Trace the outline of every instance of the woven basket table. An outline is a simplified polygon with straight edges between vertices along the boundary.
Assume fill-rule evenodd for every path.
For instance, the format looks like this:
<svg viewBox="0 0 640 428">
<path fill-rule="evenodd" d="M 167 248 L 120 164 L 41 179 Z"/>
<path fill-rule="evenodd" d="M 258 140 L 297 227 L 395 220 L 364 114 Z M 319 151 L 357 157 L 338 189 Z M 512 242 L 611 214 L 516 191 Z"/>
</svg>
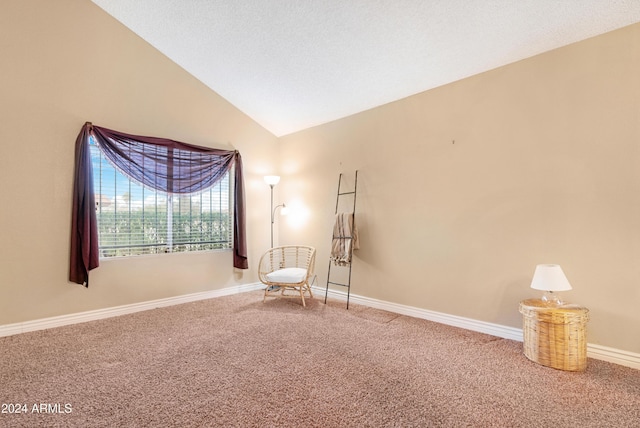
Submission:
<svg viewBox="0 0 640 428">
<path fill-rule="evenodd" d="M 586 350 L 586 324 L 588 320 L 588 309 L 577 305 L 567 305 L 555 306 L 538 299 L 530 299 L 520 302 L 519 311 L 523 316 L 523 333 L 524 353 L 527 358 L 539 364 L 561 370 L 576 371 L 585 370 L 587 361 Z"/>
</svg>

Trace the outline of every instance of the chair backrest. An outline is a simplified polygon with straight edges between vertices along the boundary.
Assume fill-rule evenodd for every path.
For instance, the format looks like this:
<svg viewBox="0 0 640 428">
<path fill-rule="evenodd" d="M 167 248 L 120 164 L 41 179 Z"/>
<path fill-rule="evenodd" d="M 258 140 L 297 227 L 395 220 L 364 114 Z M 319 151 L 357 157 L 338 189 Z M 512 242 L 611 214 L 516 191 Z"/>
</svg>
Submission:
<svg viewBox="0 0 640 428">
<path fill-rule="evenodd" d="M 293 245 L 272 248 L 262 255 L 259 265 L 259 274 L 261 278 L 265 275 L 274 271 L 281 269 L 294 267 L 306 269 L 309 272 L 307 277 L 313 274 L 315 266 L 315 257 L 316 251 L 314 247 Z"/>
</svg>

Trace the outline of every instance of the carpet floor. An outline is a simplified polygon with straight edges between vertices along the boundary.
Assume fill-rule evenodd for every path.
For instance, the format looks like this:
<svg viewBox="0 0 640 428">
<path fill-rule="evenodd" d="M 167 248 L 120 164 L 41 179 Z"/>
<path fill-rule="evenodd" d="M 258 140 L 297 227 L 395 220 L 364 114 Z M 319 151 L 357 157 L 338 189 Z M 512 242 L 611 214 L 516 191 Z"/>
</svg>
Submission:
<svg viewBox="0 0 640 428">
<path fill-rule="evenodd" d="M 522 343 L 353 304 L 346 310 L 343 302 L 323 303 L 321 298 L 309 299 L 305 309 L 296 300 L 272 299 L 262 302 L 262 292 L 250 292 L 52 329 L 0 338 L 0 427 L 576 427 L 640 427 L 640 371 L 589 358 L 586 372 L 564 372 L 530 362 L 522 353 Z"/>
</svg>

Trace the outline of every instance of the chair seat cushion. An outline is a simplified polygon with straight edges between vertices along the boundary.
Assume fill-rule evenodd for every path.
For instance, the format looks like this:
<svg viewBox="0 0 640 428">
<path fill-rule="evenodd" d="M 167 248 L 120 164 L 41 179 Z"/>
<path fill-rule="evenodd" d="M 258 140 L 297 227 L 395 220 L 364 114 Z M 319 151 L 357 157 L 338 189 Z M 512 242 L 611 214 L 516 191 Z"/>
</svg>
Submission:
<svg viewBox="0 0 640 428">
<path fill-rule="evenodd" d="M 299 283 L 304 281 L 307 275 L 307 270 L 302 268 L 286 268 L 274 271 L 266 275 L 267 280 L 271 282 L 283 283 L 287 284 L 291 283 L 292 284 Z"/>
</svg>

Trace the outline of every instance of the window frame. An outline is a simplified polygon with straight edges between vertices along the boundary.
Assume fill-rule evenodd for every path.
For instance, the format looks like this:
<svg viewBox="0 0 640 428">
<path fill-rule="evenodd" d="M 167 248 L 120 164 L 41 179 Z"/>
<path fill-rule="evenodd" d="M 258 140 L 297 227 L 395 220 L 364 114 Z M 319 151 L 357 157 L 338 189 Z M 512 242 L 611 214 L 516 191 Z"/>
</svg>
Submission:
<svg viewBox="0 0 640 428">
<path fill-rule="evenodd" d="M 91 136 L 89 146 L 92 161 L 94 193 L 96 200 L 96 217 L 98 229 L 99 255 L 101 260 L 119 258 L 182 252 L 231 251 L 233 244 L 233 182 L 231 178 L 234 174 L 233 167 L 226 172 L 223 178 L 213 186 L 200 192 L 171 194 L 146 187 L 121 172 L 105 155 L 96 140 Z M 197 240 L 191 232 L 193 226 L 198 224 L 220 230 L 219 239 Z M 217 195 L 217 210 L 213 210 L 213 202 L 209 204 L 209 219 L 203 219 L 204 213 L 200 202 L 200 212 L 194 214 L 193 205 L 193 198 L 212 200 Z M 151 227 L 163 236 L 154 242 L 145 242 L 147 234 L 145 212 L 148 205 L 155 220 L 151 222 Z M 136 234 L 132 229 L 132 214 L 142 212 L 141 225 L 142 231 Z M 129 232 L 107 231 L 113 222 L 113 229 L 118 229 L 119 219 Z M 108 201 L 113 210 L 104 209 L 108 192 L 114 196 Z M 133 192 L 142 194 L 141 200 L 131 200 Z M 125 192 L 118 196 L 119 183 L 125 185 Z M 185 224 L 180 217 L 186 213 L 189 217 L 189 224 Z M 185 239 L 184 228 L 180 231 L 180 224 L 189 229 L 186 236 L 192 239 Z M 124 210 L 123 218 L 118 216 L 118 207 Z M 185 200 L 190 201 L 187 210 L 182 206 Z M 146 203 L 149 196 L 156 201 L 152 204 Z M 121 243 L 121 239 L 128 240 L 129 244 Z M 111 175 L 105 181 L 104 173 Z M 102 191 L 112 183 L 109 190 Z M 105 219 L 112 213 L 112 219 Z M 130 199 L 124 199 L 125 194 Z"/>
</svg>

